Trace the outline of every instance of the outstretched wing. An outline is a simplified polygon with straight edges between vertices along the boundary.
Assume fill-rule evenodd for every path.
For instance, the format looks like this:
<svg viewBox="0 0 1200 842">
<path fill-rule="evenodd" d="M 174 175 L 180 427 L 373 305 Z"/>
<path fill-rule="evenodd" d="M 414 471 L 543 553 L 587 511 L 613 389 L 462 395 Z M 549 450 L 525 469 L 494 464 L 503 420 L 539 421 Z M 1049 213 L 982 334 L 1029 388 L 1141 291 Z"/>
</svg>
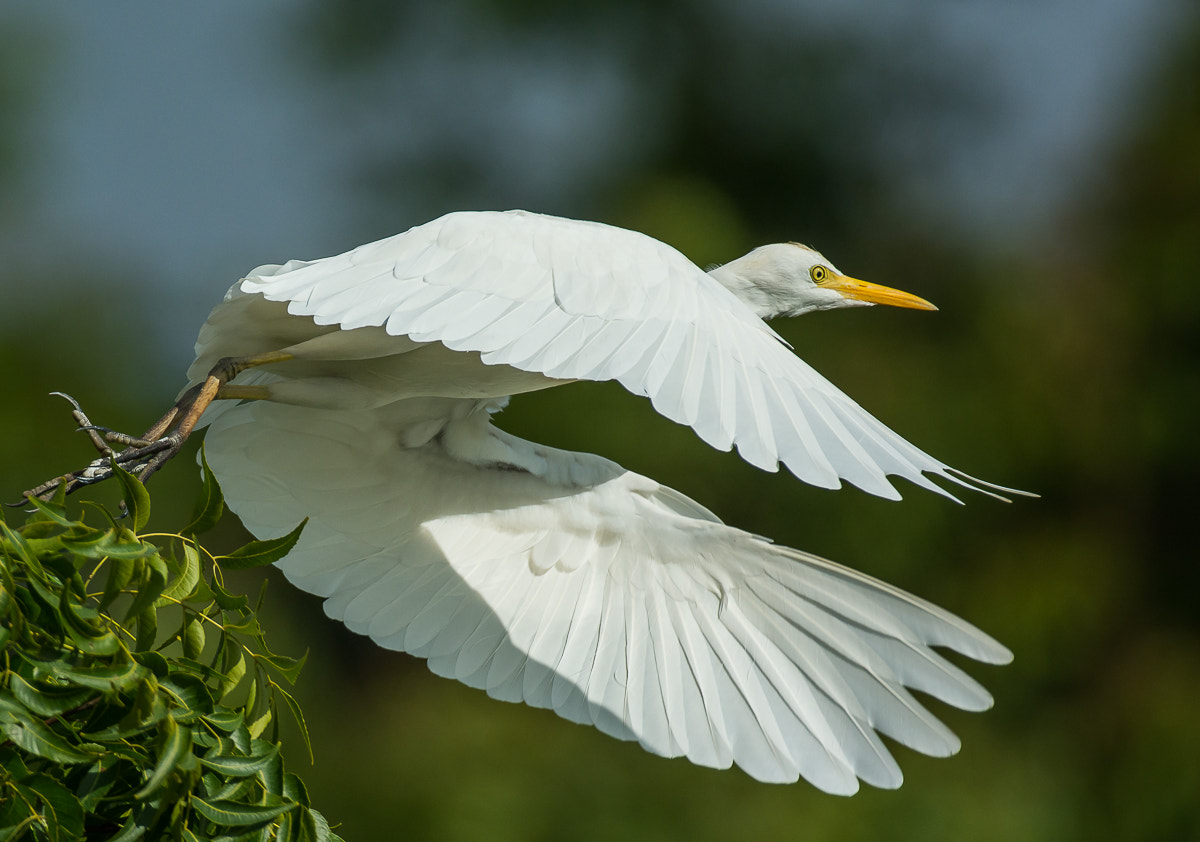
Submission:
<svg viewBox="0 0 1200 842">
<path fill-rule="evenodd" d="M 948 613 L 872 578 L 731 528 L 685 496 L 598 457 L 535 446 L 496 430 L 470 402 L 420 399 L 403 411 L 410 420 L 423 408 L 449 419 L 442 433 L 419 448 L 402 448 L 388 407 L 368 412 L 317 410 L 261 402 L 234 407 L 216 420 L 208 432 L 207 453 L 231 507 L 257 536 L 282 535 L 304 516 L 312 517 L 296 549 L 279 565 L 294 583 L 326 598 L 325 611 L 381 645 L 427 658 L 431 669 L 510 701 L 523 701 L 663 754 L 722 769 L 734 762 L 758 779 L 782 782 L 804 777 L 825 791 L 849 794 L 861 779 L 882 788 L 899 786 L 902 774 L 878 735 L 884 734 L 929 755 L 948 755 L 959 743 L 905 688 L 915 688 L 964 709 L 981 710 L 992 702 L 984 689 L 930 648 L 943 645 L 982 661 L 1004 663 L 1010 654 L 991 638 Z"/>
<path fill-rule="evenodd" d="M 633 393 L 649 397 L 658 413 L 693 428 L 708 444 L 727 451 L 733 445 L 749 463 L 773 472 L 781 462 L 799 478 L 820 487 L 837 488 L 844 479 L 871 493 L 895 499 L 900 496 L 886 476 L 894 474 L 951 497 L 926 474 L 979 490 L 996 487 L 957 472 L 894 434 L 799 358 L 740 300 L 674 249 L 645 235 L 604 225 L 514 211 L 499 213 L 455 213 L 332 258 L 261 268 L 241 282 L 241 290 L 288 303 L 288 312 L 346 328 L 384 325 L 389 334 L 442 343 L 455 350 L 480 352 L 485 363 L 504 364 L 562 379 L 616 380 Z"/>
</svg>

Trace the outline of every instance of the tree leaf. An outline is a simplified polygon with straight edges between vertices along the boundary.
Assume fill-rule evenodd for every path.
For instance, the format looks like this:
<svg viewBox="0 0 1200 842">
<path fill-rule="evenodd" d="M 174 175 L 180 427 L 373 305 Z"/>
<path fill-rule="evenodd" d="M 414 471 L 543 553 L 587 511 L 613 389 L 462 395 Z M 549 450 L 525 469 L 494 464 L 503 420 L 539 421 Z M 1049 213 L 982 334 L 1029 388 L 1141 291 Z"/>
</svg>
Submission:
<svg viewBox="0 0 1200 842">
<path fill-rule="evenodd" d="M 156 678 L 161 680 L 167 678 L 172 671 L 171 667 L 161 653 L 151 651 L 141 651 L 133 653 L 134 660 L 152 672 Z"/>
<path fill-rule="evenodd" d="M 44 577 L 46 573 L 36 554 L 23 536 L 10 528 L 0 519 L 0 533 L 15 553 L 17 558 L 26 564 L 38 575 Z"/>
<path fill-rule="evenodd" d="M 5 708 L 0 711 L 0 731 L 17 746 L 33 754 L 58 763 L 70 764 L 94 761 L 96 755 L 81 751 L 70 745 L 60 736 L 35 717 Z"/>
<path fill-rule="evenodd" d="M 138 810 L 132 815 L 118 833 L 105 842 L 133 842 L 146 836 L 158 819 L 160 814 L 166 805 L 160 805 L 156 807 L 152 801 L 144 809 Z"/>
<path fill-rule="evenodd" d="M 89 533 L 77 536 L 64 536 L 61 540 L 64 547 L 72 553 L 88 558 L 141 558 L 155 555 L 159 552 L 154 545 L 143 542 L 131 531 L 118 527 L 117 529 L 96 533 Z"/>
<path fill-rule="evenodd" d="M 189 753 L 191 748 L 191 729 L 179 727 L 175 719 L 169 716 L 161 721 L 159 726 L 160 746 L 156 765 L 148 781 L 134 796 L 137 800 L 144 800 L 164 784 L 185 754 Z"/>
<path fill-rule="evenodd" d="M 278 750 L 282 745 L 278 743 L 268 743 L 263 741 L 254 744 L 254 754 L 258 754 L 262 751 L 262 747 L 275 750 L 270 763 L 258 771 L 255 776 L 258 783 L 267 795 L 282 799 L 285 773 L 284 764 Z"/>
<path fill-rule="evenodd" d="M 275 842 L 297 842 L 301 839 L 300 828 L 297 818 L 303 808 L 299 811 L 294 811 L 280 816 L 276 825 L 274 834 L 269 838 Z"/>
<path fill-rule="evenodd" d="M 265 653 L 258 656 L 269 664 L 285 678 L 289 684 L 295 684 L 306 660 L 307 654 L 298 659 L 288 656 L 278 655 L 271 653 Z"/>
<path fill-rule="evenodd" d="M 12 672 L 9 676 L 9 689 L 15 698 L 33 713 L 40 717 L 50 717 L 57 716 L 78 706 L 91 697 L 95 691 L 90 688 L 66 687 L 41 683 L 31 684 L 17 674 Z"/>
<path fill-rule="evenodd" d="M 297 808 L 296 803 L 288 803 L 272 806 L 250 805 L 228 800 L 218 800 L 208 801 L 193 794 L 190 800 L 191 805 L 196 812 L 213 822 L 224 827 L 244 827 L 266 822 Z"/>
<path fill-rule="evenodd" d="M 179 574 L 163 592 L 163 598 L 159 604 L 168 604 L 172 601 L 183 601 L 192 593 L 200 579 L 201 569 L 201 562 L 200 555 L 193 544 L 185 540 L 181 544 L 183 558 Z"/>
<path fill-rule="evenodd" d="M 273 711 L 268 708 L 265 712 L 247 726 L 251 737 L 255 738 L 259 737 L 273 718 Z"/>
<path fill-rule="evenodd" d="M 20 782 L 28 790 L 37 794 L 45 805 L 48 814 L 52 811 L 58 835 L 48 834 L 50 839 L 57 839 L 63 842 L 73 842 L 83 836 L 84 812 L 79 800 L 58 782 L 46 774 L 34 774 Z"/>
<path fill-rule="evenodd" d="M 29 587 L 25 593 L 37 600 L 50 616 L 40 617 L 40 622 L 47 623 L 51 615 L 57 622 L 54 631 L 56 636 L 66 633 L 63 627 L 66 623 L 61 616 L 60 607 L 60 594 L 50 587 L 59 587 L 59 583 L 53 581 L 48 573 L 44 569 L 42 575 L 30 577 L 28 581 Z"/>
<path fill-rule="evenodd" d="M 6 566 L 0 565 L 0 618 L 4 618 L 15 603 L 13 592 L 16 587 Z"/>
<path fill-rule="evenodd" d="M 225 669 L 218 692 L 221 699 L 236 689 L 243 679 L 247 670 L 247 665 L 244 653 L 239 648 L 236 652 L 236 660 L 232 660 Z"/>
<path fill-rule="evenodd" d="M 145 668 L 133 661 L 126 661 L 116 664 L 92 667 L 76 667 L 60 660 L 53 662 L 37 662 L 39 666 L 58 678 L 75 685 L 92 688 L 106 692 L 115 692 L 129 690 L 138 682 L 144 680 L 148 674 Z"/>
<path fill-rule="evenodd" d="M 44 838 L 50 842 L 61 842 L 62 838 L 56 815 L 53 810 L 49 808 L 44 811 L 37 810 L 42 800 L 37 793 L 18 782 L 13 782 L 9 784 L 18 797 L 19 801 L 32 810 L 32 821 L 28 818 L 22 821 L 18 827 L 34 826 L 44 830 Z M 7 834 L 8 828 L 3 828 L 9 838 L 16 838 L 16 834 Z"/>
<path fill-rule="evenodd" d="M 205 633 L 202 620 L 197 616 L 192 616 L 186 624 L 183 631 L 183 646 L 185 657 L 196 659 L 202 654 L 205 644 Z"/>
<path fill-rule="evenodd" d="M 312 747 L 309 731 L 301 707 L 291 694 L 272 682 L 273 691 L 282 696 L 299 728 L 301 736 L 309 755 L 310 763 L 315 763 L 315 758 Z"/>
<path fill-rule="evenodd" d="M 106 657 L 116 654 L 121 648 L 120 642 L 117 638 L 99 618 L 95 609 L 81 605 L 77 594 L 73 593 L 71 587 L 64 587 L 61 594 L 60 605 L 60 614 L 66 622 L 66 630 L 73 644 L 81 652 L 92 657 Z"/>
<path fill-rule="evenodd" d="M 278 538 L 261 541 L 253 541 L 227 555 L 217 557 L 216 562 L 223 568 L 228 570 L 247 569 L 267 565 L 285 557 L 299 539 L 300 535 L 308 521 L 307 517 L 297 527 L 286 535 Z"/>
<path fill-rule="evenodd" d="M 287 773 L 284 778 L 283 789 L 283 794 L 284 798 L 295 801 L 305 807 L 311 806 L 308 791 L 302 780 L 298 776 L 293 773 Z"/>
<path fill-rule="evenodd" d="M 239 611 L 248 605 L 248 599 L 245 595 L 233 594 L 225 590 L 218 581 L 215 573 L 208 585 L 212 591 L 214 600 L 221 609 L 227 611 Z"/>
<path fill-rule="evenodd" d="M 255 710 L 257 705 L 260 682 L 256 680 L 248 683 L 247 694 L 242 706 L 247 715 L 253 716 Z"/>
<path fill-rule="evenodd" d="M 64 506 L 54 502 L 46 502 L 34 497 L 28 497 L 24 500 L 36 509 L 39 515 L 52 523 L 69 528 L 75 526 L 76 522 L 71 519 L 66 515 Z"/>
<path fill-rule="evenodd" d="M 165 589 L 169 574 L 166 564 L 156 553 L 145 559 L 140 579 L 137 586 L 137 595 L 125 615 L 126 623 L 131 618 L 140 615 L 153 607 Z"/>
<path fill-rule="evenodd" d="M 310 808 L 304 811 L 304 815 L 312 821 L 313 827 L 311 838 L 316 842 L 344 842 L 341 837 L 333 833 L 325 817 L 319 812 Z"/>
<path fill-rule="evenodd" d="M 157 610 L 151 607 L 142 612 L 136 619 L 137 623 L 137 633 L 135 647 L 139 651 L 147 651 L 153 649 L 158 637 L 158 627 L 157 622 L 158 614 Z"/>
<path fill-rule="evenodd" d="M 76 792 L 85 813 L 95 813 L 100 803 L 120 780 L 122 769 L 120 764 L 114 764 L 112 755 L 107 755 L 87 769 L 83 777 L 76 786 Z"/>
<path fill-rule="evenodd" d="M 217 729 L 227 733 L 231 733 L 244 725 L 244 715 L 239 711 L 219 708 L 210 713 L 204 715 L 203 719 Z"/>
<path fill-rule="evenodd" d="M 68 629 L 70 637 L 76 649 L 88 656 L 97 657 L 107 657 L 115 654 L 121 650 L 121 644 L 118 638 L 110 632 L 98 637 L 91 637 L 80 634 L 73 625 L 68 624 Z"/>
<path fill-rule="evenodd" d="M 200 678 L 183 671 L 177 670 L 159 685 L 172 695 L 173 708 L 171 713 L 180 724 L 190 724 L 201 716 L 211 713 L 215 703 L 209 686 Z"/>
<path fill-rule="evenodd" d="M 125 470 L 115 460 L 110 463 L 124 490 L 124 500 L 135 532 L 140 532 L 146 525 L 150 516 L 150 496 L 142 482 Z"/>
<path fill-rule="evenodd" d="M 246 778 L 257 774 L 271 765 L 274 761 L 279 751 L 279 746 L 271 745 L 265 753 L 253 756 L 229 755 L 210 755 L 198 758 L 202 765 L 230 778 Z"/>
<path fill-rule="evenodd" d="M 150 675 L 137 686 L 134 696 L 134 703 L 126 719 L 131 720 L 141 731 L 144 726 L 159 722 L 167 716 L 166 704 L 159 692 L 159 683 L 156 676 Z"/>
<path fill-rule="evenodd" d="M 95 501 L 85 500 L 81 503 L 85 510 L 98 512 L 107 522 L 110 528 L 116 529 L 119 525 L 109 510 Z"/>
<path fill-rule="evenodd" d="M 215 601 L 215 595 L 202 575 L 197 581 L 192 589 L 183 599 L 183 601 L 206 606 Z"/>
<path fill-rule="evenodd" d="M 262 637 L 262 632 L 257 616 L 250 615 L 240 622 L 227 624 L 225 628 L 227 632 L 231 632 L 256 638 Z"/>
<path fill-rule="evenodd" d="M 200 450 L 200 459 L 202 470 L 202 489 L 195 505 L 191 521 L 179 533 L 186 535 L 196 535 L 208 531 L 216 525 L 224 511 L 223 494 L 207 462 L 203 443 Z"/>
<path fill-rule="evenodd" d="M 99 602 L 100 609 L 107 608 L 117 597 L 126 586 L 132 577 L 135 567 L 135 561 L 128 557 L 119 557 L 108 560 L 108 573 L 103 592 Z"/>
</svg>

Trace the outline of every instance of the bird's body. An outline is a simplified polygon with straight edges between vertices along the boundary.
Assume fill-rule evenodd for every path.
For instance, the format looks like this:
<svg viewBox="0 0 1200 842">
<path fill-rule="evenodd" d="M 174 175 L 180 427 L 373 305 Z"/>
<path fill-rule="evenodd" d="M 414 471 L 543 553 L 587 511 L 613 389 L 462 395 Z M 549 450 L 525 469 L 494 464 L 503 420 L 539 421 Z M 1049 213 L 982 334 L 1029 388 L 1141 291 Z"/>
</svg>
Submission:
<svg viewBox="0 0 1200 842">
<path fill-rule="evenodd" d="M 988 693 L 930 648 L 943 645 L 985 662 L 1005 662 L 1008 650 L 951 614 L 864 575 L 735 529 L 683 495 L 601 457 L 535 445 L 498 430 L 490 421 L 511 395 L 580 380 L 615 379 L 718 448 L 736 447 L 750 463 L 772 471 L 781 463 L 808 483 L 835 488 L 844 479 L 880 496 L 899 497 L 886 476 L 897 475 L 944 494 L 929 475 L 968 487 L 986 485 L 954 471 L 896 436 L 796 357 L 760 318 L 870 300 L 920 307 L 925 302 L 845 278 L 812 251 L 794 244 L 766 247 L 708 274 L 649 236 L 597 224 L 511 212 L 455 214 L 329 259 L 261 267 L 233 287 L 202 329 L 191 376 L 199 383 L 220 358 L 271 355 L 284 361 L 248 369 L 231 382 L 246 403 L 218 402 L 206 411 L 208 457 L 231 506 L 260 537 L 278 535 L 311 518 L 298 547 L 279 564 L 294 583 L 326 598 L 326 612 L 384 646 L 428 658 L 431 668 L 502 698 L 546 708 L 662 754 L 722 768 L 733 762 L 764 781 L 794 781 L 801 775 L 829 792 L 853 793 L 860 778 L 878 786 L 897 786 L 902 778 L 879 733 L 933 755 L 953 753 L 958 740 L 907 692 L 912 687 L 969 710 L 988 707 Z"/>
</svg>

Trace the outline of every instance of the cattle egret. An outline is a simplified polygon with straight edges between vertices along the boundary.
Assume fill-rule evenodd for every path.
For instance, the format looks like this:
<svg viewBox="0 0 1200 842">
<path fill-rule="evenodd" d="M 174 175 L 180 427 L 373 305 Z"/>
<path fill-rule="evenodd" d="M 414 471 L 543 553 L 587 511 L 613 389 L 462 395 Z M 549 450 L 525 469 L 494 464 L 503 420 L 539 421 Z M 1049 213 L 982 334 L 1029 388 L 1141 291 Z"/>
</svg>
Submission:
<svg viewBox="0 0 1200 842">
<path fill-rule="evenodd" d="M 1007 491 L 954 470 L 894 434 L 796 356 L 763 320 L 832 308 L 881 304 L 935 310 L 918 297 L 844 276 L 817 252 L 796 242 L 766 246 L 706 273 L 669 246 L 642 234 L 600 224 L 514 211 L 453 214 L 331 258 L 259 267 L 234 285 L 200 330 L 189 388 L 176 408 L 120 459 L 148 474 L 175 451 L 194 426 L 207 426 L 206 454 L 232 508 L 257 537 L 276 537 L 311 519 L 296 548 L 278 564 L 292 583 L 325 599 L 325 612 L 384 647 L 426 658 L 431 669 L 503 699 L 549 709 L 658 754 L 722 769 L 735 764 L 763 782 L 807 781 L 830 793 L 853 794 L 860 779 L 877 787 L 899 787 L 902 775 L 880 734 L 935 757 L 955 753 L 960 741 L 908 692 L 916 689 L 964 710 L 986 710 L 993 700 L 983 687 L 933 649 L 944 646 L 981 662 L 1006 663 L 1012 655 L 992 638 L 948 612 L 871 577 L 730 526 L 691 498 L 601 457 L 540 446 L 498 430 L 491 422 L 512 395 L 581 380 L 615 380 L 717 449 L 735 448 L 751 464 L 772 472 L 781 464 L 804 482 L 835 489 L 845 480 L 875 495 L 898 500 L 890 474 L 951 497 L 934 479 L 990 493 Z"/>
</svg>

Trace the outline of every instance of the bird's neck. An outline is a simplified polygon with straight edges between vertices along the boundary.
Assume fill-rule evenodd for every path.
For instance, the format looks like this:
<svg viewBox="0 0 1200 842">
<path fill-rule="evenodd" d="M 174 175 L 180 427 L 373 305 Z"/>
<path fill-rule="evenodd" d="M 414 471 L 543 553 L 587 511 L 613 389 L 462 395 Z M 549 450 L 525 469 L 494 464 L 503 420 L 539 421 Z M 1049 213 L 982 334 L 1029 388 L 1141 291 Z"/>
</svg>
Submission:
<svg viewBox="0 0 1200 842">
<path fill-rule="evenodd" d="M 754 265 L 746 265 L 747 258 L 752 257 L 754 253 L 709 270 L 708 274 L 733 294 L 764 321 L 783 314 L 787 308 L 781 308 L 781 301 L 757 281 L 757 274 L 761 267 Z"/>
</svg>

